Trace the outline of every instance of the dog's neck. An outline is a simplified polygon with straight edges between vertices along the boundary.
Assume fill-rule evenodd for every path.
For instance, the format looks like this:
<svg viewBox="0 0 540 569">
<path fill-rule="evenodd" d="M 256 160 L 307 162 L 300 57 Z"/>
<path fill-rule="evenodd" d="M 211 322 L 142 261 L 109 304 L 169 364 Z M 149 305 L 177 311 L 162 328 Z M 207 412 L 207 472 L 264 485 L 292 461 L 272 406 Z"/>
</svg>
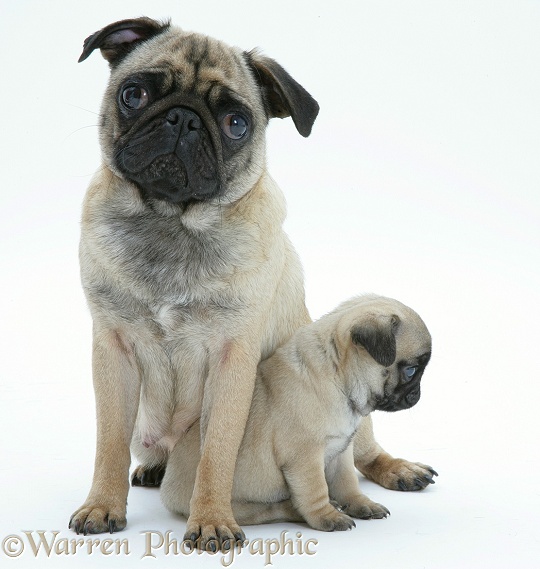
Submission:
<svg viewBox="0 0 540 569">
<path fill-rule="evenodd" d="M 351 420 L 359 424 L 362 416 L 366 416 L 373 410 L 369 403 L 369 395 L 360 381 L 356 378 L 350 378 L 347 369 L 343 370 L 344 356 L 338 343 L 333 335 L 328 336 L 317 333 L 317 326 L 309 325 L 296 332 L 295 336 L 281 349 L 286 350 L 287 354 L 285 360 L 293 366 L 295 374 L 302 380 L 298 382 L 302 389 L 308 389 L 322 399 L 335 402 L 335 411 L 329 411 L 337 416 L 342 416 L 344 412 L 351 413 Z"/>
<path fill-rule="evenodd" d="M 176 204 L 145 196 L 135 184 L 125 179 L 109 166 L 104 163 L 98 175 L 103 181 L 99 186 L 107 190 L 107 204 L 116 203 L 124 214 L 133 216 L 150 215 L 176 223 L 191 235 L 205 235 L 211 232 L 219 231 L 230 221 L 242 224 L 244 220 L 252 219 L 257 209 L 264 213 L 256 216 L 265 222 L 265 226 L 256 228 L 267 235 L 281 228 L 286 214 L 285 200 L 281 191 L 269 174 L 264 170 L 250 190 L 232 201 L 226 196 L 206 201 L 193 201 L 186 204 Z M 230 191 L 234 195 L 236 191 Z"/>
</svg>

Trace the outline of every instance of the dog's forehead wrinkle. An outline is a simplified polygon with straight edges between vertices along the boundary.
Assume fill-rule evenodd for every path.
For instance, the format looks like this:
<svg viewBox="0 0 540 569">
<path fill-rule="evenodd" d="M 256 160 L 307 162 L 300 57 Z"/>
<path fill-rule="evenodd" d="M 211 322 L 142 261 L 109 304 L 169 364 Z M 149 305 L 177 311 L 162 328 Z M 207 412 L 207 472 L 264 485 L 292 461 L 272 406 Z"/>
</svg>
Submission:
<svg viewBox="0 0 540 569">
<path fill-rule="evenodd" d="M 244 67 L 240 49 L 228 45 L 218 39 L 199 34 L 193 32 L 187 33 L 184 32 L 179 35 L 175 34 L 169 39 L 168 44 L 164 46 L 166 50 L 174 59 L 171 63 L 175 66 L 177 61 L 186 62 L 195 68 L 196 71 L 206 69 L 219 70 L 224 74 L 237 74 L 239 69 Z"/>
</svg>

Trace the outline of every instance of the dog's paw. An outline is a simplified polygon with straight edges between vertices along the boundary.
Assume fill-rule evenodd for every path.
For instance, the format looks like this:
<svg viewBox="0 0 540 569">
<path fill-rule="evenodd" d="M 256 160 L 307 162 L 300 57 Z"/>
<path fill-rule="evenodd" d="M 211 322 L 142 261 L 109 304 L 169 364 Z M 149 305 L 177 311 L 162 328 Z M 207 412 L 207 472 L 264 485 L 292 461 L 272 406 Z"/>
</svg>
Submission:
<svg viewBox="0 0 540 569">
<path fill-rule="evenodd" d="M 131 482 L 132 486 L 160 487 L 165 473 L 166 465 L 159 465 L 151 466 L 139 465 L 134 471 L 131 478 Z"/>
<path fill-rule="evenodd" d="M 227 551 L 238 544 L 242 545 L 246 540 L 246 536 L 234 519 L 208 520 L 193 518 L 190 516 L 187 523 L 185 535 L 183 539 L 191 547 L 203 551 L 215 552 L 220 551 Z"/>
<path fill-rule="evenodd" d="M 422 490 L 431 484 L 435 483 L 434 477 L 439 475 L 432 467 L 419 463 L 415 463 L 402 459 L 385 456 L 379 456 L 371 463 L 367 465 L 359 467 L 359 470 L 368 478 L 388 489 L 403 491 L 415 491 Z"/>
<path fill-rule="evenodd" d="M 330 516 L 321 517 L 315 520 L 308 522 L 310 526 L 321 531 L 329 532 L 338 531 L 347 531 L 353 529 L 356 525 L 353 519 L 348 515 L 344 513 L 337 513 Z"/>
<path fill-rule="evenodd" d="M 373 519 L 382 519 L 390 515 L 390 511 L 384 506 L 374 502 L 365 496 L 361 495 L 352 499 L 348 504 L 342 506 L 342 509 L 345 513 L 354 518 L 366 520 Z"/>
<path fill-rule="evenodd" d="M 353 529 L 356 525 L 353 519 L 339 508 L 332 503 L 329 507 L 324 509 L 324 511 L 316 514 L 307 515 L 306 520 L 309 526 L 315 529 L 328 532 L 337 531 L 345 531 Z"/>
<path fill-rule="evenodd" d="M 113 507 L 109 508 L 101 504 L 99 505 L 85 504 L 73 514 L 69 522 L 68 528 L 73 530 L 78 534 L 92 534 L 108 532 L 112 533 L 123 530 L 127 524 L 125 507 Z"/>
</svg>

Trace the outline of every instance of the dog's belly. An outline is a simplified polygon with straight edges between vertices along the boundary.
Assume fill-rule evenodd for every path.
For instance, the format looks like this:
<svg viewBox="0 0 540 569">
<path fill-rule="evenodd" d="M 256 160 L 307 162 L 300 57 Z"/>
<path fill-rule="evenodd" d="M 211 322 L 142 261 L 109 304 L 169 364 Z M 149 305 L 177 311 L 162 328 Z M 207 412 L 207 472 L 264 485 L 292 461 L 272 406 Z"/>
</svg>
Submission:
<svg viewBox="0 0 540 569">
<path fill-rule="evenodd" d="M 153 310 L 154 316 L 151 321 L 140 327 L 134 342 L 141 373 L 141 394 L 134 440 L 147 449 L 170 452 L 180 437 L 201 417 L 203 394 L 211 357 L 226 350 L 231 331 L 222 315 L 218 316 L 211 308 L 163 304 Z"/>
</svg>

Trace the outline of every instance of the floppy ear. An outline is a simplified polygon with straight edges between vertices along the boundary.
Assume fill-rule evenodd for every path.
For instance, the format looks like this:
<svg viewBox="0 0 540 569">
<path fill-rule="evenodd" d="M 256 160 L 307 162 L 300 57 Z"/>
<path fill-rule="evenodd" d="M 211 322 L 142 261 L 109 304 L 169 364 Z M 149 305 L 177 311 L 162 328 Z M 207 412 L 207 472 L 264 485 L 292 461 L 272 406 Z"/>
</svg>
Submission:
<svg viewBox="0 0 540 569">
<path fill-rule="evenodd" d="M 371 315 L 352 328 L 351 333 L 351 338 L 353 343 L 366 349 L 369 354 L 380 364 L 384 366 L 389 366 L 396 360 L 396 339 L 395 335 L 400 322 L 399 317 L 395 315 L 389 316 L 383 316 Z"/>
<path fill-rule="evenodd" d="M 139 43 L 157 35 L 169 28 L 170 24 L 169 22 L 162 23 L 147 17 L 140 17 L 142 18 L 124 20 L 111 24 L 89 36 L 84 42 L 83 51 L 78 62 L 84 61 L 95 49 L 99 48 L 103 56 L 109 63 L 112 68 L 117 64 Z"/>
<path fill-rule="evenodd" d="M 269 116 L 283 118 L 291 116 L 298 131 L 302 136 L 307 137 L 311 133 L 312 127 L 319 111 L 319 105 L 304 88 L 291 77 L 282 66 L 272 59 L 258 54 L 256 50 L 245 53 L 246 60 L 253 70 L 255 78 L 259 84 L 263 93 L 263 97 Z"/>
</svg>

